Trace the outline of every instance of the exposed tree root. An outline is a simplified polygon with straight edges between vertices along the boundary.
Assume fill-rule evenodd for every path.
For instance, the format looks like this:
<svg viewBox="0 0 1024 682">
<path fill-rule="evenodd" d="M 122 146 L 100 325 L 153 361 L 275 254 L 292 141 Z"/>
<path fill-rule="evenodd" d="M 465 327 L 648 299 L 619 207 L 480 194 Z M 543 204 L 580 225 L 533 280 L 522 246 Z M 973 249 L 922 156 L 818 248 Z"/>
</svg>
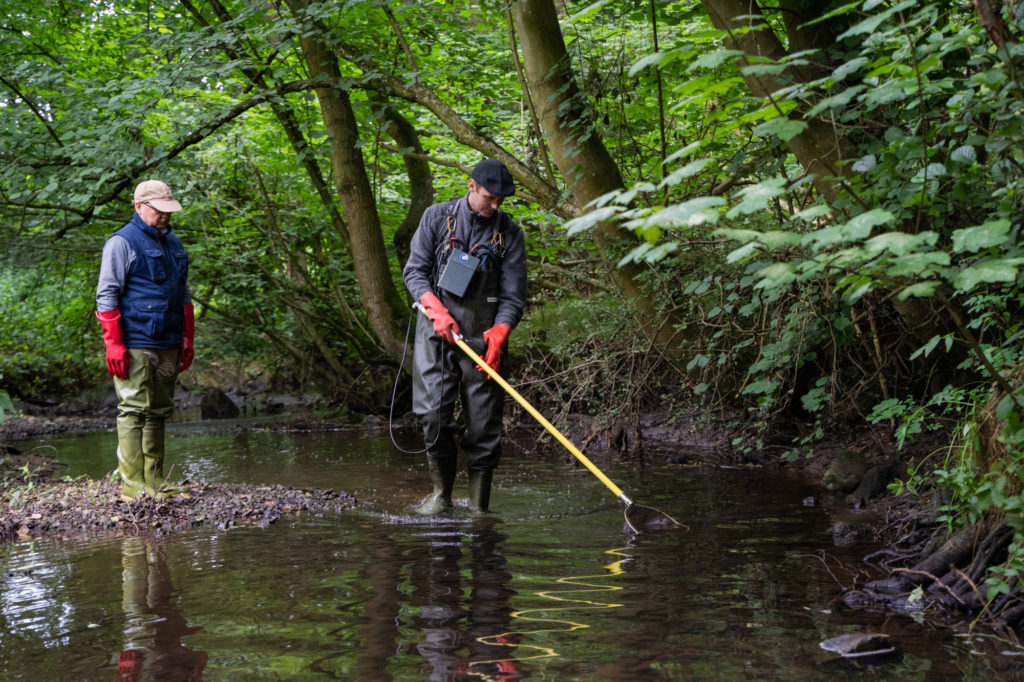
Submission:
<svg viewBox="0 0 1024 682">
<path fill-rule="evenodd" d="M 1008 580 L 1009 590 L 988 601 L 986 580 L 992 567 L 1001 565 L 1007 558 L 1009 545 L 1014 541 L 1015 529 L 1003 521 L 983 520 L 970 527 L 962 529 L 950 535 L 941 526 L 939 535 L 923 526 L 910 528 L 905 526 L 897 529 L 901 541 L 865 557 L 865 562 L 885 571 L 886 577 L 866 583 L 863 588 L 851 590 L 844 596 L 844 601 L 852 606 L 881 605 L 898 610 L 928 607 L 947 612 L 970 613 L 991 626 L 1012 628 L 1024 626 L 1024 586 L 1019 579 Z"/>
</svg>

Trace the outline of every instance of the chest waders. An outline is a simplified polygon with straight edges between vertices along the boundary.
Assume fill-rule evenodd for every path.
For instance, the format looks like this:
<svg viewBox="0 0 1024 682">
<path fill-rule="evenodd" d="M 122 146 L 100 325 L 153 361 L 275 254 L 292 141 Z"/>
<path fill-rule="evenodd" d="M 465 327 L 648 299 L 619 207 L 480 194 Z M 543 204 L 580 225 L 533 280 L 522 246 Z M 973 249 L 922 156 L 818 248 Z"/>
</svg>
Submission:
<svg viewBox="0 0 1024 682">
<path fill-rule="evenodd" d="M 166 480 L 163 467 L 165 455 L 165 423 L 174 410 L 173 399 L 182 342 L 188 260 L 180 241 L 171 232 L 159 239 L 154 229 L 142 222 L 137 213 L 132 221 L 116 233 L 127 240 L 136 256 L 135 264 L 129 274 L 119 302 L 125 341 L 129 353 L 128 376 L 124 378 L 114 377 L 115 392 L 118 398 L 117 432 L 118 436 L 117 460 L 122 482 L 122 498 L 134 499 L 143 494 L 159 498 L 188 493 L 188 488 L 171 485 Z"/>
<path fill-rule="evenodd" d="M 427 449 L 428 468 L 434 487 L 433 493 L 415 510 L 421 515 L 435 515 L 452 509 L 451 495 L 458 467 L 458 450 L 461 445 L 468 470 L 470 513 L 482 513 L 488 511 L 492 474 L 500 459 L 504 392 L 495 382 L 489 380 L 466 355 L 436 335 L 432 323 L 420 312 L 417 316 L 416 337 L 413 355 L 413 410 L 422 423 L 425 442 L 434 444 Z M 463 296 L 459 297 L 439 288 L 435 291 L 457 323 L 466 343 L 482 354 L 487 347 L 481 335 L 494 324 L 500 288 L 500 271 L 503 254 L 503 238 L 500 231 L 495 232 L 489 244 L 463 245 L 456 240 L 453 210 L 448 212 L 447 219 L 449 238 L 439 248 L 435 260 L 434 283 L 455 248 L 480 258 L 480 264 Z M 456 401 L 460 402 L 464 426 L 460 428 L 455 419 Z"/>
</svg>

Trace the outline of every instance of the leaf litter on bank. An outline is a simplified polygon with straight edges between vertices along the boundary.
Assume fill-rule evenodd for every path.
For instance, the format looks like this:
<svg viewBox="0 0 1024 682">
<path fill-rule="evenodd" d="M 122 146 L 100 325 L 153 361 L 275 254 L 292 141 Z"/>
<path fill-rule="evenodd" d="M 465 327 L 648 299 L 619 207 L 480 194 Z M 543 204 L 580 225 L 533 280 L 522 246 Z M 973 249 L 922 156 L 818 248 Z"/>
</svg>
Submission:
<svg viewBox="0 0 1024 682">
<path fill-rule="evenodd" d="M 308 488 L 300 489 L 274 485 L 218 484 L 187 481 L 192 490 L 189 495 L 160 500 L 144 496 L 130 502 L 121 499 L 119 483 L 108 479 L 102 480 L 81 479 L 41 485 L 30 489 L 20 489 L 6 498 L 0 512 L 0 543 L 22 538 L 53 536 L 69 537 L 93 535 L 98 533 L 159 534 L 201 526 L 211 526 L 224 529 L 241 525 L 265 527 L 287 515 L 308 514 L 320 515 L 339 514 L 356 506 L 356 498 L 345 492 Z"/>
</svg>

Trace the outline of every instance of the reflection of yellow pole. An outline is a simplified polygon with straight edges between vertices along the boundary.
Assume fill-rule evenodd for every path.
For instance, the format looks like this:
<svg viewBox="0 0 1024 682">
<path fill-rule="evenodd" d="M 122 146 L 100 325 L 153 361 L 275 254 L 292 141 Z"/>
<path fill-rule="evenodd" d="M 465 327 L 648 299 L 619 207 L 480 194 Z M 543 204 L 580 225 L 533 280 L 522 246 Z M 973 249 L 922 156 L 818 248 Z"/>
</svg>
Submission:
<svg viewBox="0 0 1024 682">
<path fill-rule="evenodd" d="M 593 589 L 577 590 L 564 590 L 559 592 L 545 591 L 533 592 L 534 595 L 573 605 L 547 609 L 540 608 L 516 611 L 511 614 L 512 618 L 552 624 L 563 624 L 570 627 L 560 629 L 548 628 L 526 631 L 510 631 L 499 634 L 476 638 L 478 642 L 491 646 L 510 646 L 502 640 L 512 636 L 544 633 L 549 632 L 567 632 L 590 627 L 589 625 L 568 620 L 560 620 L 525 615 L 531 613 L 549 613 L 553 611 L 572 609 L 604 609 L 620 607 L 621 603 L 603 603 L 582 599 L 570 599 L 558 595 L 580 592 L 615 591 L 623 589 L 619 586 L 594 584 L 580 581 L 584 579 L 603 578 L 624 573 L 623 564 L 625 557 L 604 566 L 608 573 L 584 576 L 570 576 L 557 579 L 556 583 L 582 586 Z M 523 649 L 534 649 L 539 652 L 531 656 L 517 656 L 506 659 L 472 662 L 471 666 L 500 663 L 506 661 L 521 661 L 561 656 L 554 648 L 520 643 L 517 647 L 517 651 Z M 620 556 L 623 548 L 605 551 L 605 553 Z"/>
<path fill-rule="evenodd" d="M 509 384 L 465 343 L 461 335 L 454 334 L 455 343 L 494 380 L 541 424 L 552 435 L 567 449 L 623 502 L 628 506 L 632 505 L 632 500 L 598 468 L 570 441 L 530 404 Z"/>
</svg>

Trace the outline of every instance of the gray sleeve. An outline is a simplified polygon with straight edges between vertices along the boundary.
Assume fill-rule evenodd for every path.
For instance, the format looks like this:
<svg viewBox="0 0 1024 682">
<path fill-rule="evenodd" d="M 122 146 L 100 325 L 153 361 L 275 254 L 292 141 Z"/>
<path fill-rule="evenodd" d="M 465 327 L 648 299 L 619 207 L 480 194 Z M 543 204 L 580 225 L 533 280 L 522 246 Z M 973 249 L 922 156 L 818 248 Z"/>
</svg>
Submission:
<svg viewBox="0 0 1024 682">
<path fill-rule="evenodd" d="M 513 224 L 512 229 L 506 229 L 507 242 L 505 246 L 505 255 L 502 262 L 498 308 L 495 317 L 495 323 L 507 323 L 514 329 L 522 318 L 525 309 L 527 290 L 527 275 L 525 245 L 525 238 L 522 229 Z"/>
<path fill-rule="evenodd" d="M 126 281 L 127 275 L 135 261 L 135 254 L 128 242 L 121 236 L 115 235 L 108 239 L 104 246 L 96 295 L 96 308 L 98 312 L 120 309 L 120 298 Z"/>
<path fill-rule="evenodd" d="M 425 211 L 410 243 L 410 256 L 403 270 L 403 278 L 407 288 L 414 300 L 418 301 L 422 295 L 428 291 L 432 291 L 431 282 L 435 265 L 435 258 L 437 245 L 433 227 L 436 220 L 438 205 L 434 205 Z"/>
</svg>

